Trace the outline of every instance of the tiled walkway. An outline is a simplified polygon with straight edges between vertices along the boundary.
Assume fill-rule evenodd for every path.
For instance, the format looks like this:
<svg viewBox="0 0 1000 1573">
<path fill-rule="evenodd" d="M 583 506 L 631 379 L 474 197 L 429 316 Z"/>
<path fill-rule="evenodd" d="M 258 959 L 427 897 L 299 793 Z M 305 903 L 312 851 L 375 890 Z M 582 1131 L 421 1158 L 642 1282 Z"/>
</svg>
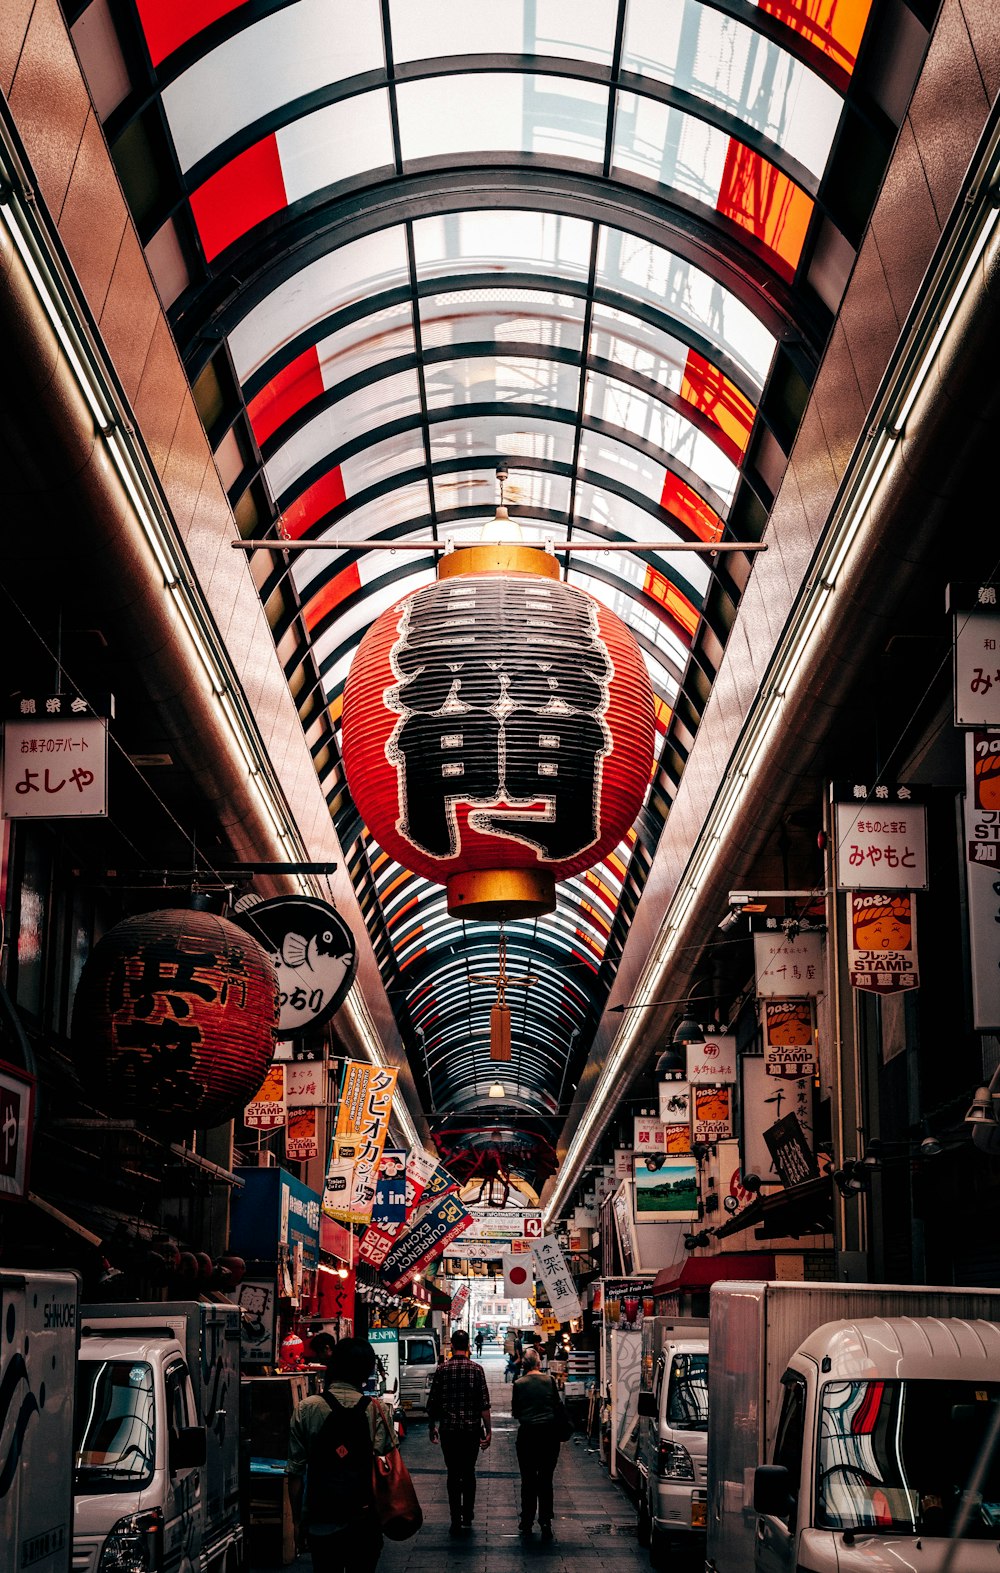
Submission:
<svg viewBox="0 0 1000 1573">
<path fill-rule="evenodd" d="M 450 1538 L 444 1470 L 439 1448 L 429 1443 L 426 1422 L 412 1422 L 402 1447 L 419 1496 L 425 1520 L 421 1533 L 406 1543 L 386 1543 L 377 1573 L 520 1573 L 522 1569 L 539 1563 L 539 1573 L 566 1573 L 582 1567 L 589 1573 L 648 1573 L 648 1557 L 635 1540 L 635 1508 L 609 1476 L 584 1438 L 577 1437 L 562 1446 L 555 1478 L 554 1541 L 542 1544 L 537 1525 L 531 1543 L 523 1544 L 518 1533 L 519 1477 L 515 1452 L 516 1428 L 510 1414 L 510 1386 L 503 1383 L 503 1361 L 486 1353 L 482 1362 L 489 1378 L 493 1411 L 493 1444 L 481 1458 L 478 1474 L 475 1525 L 460 1538 Z M 294 1564 L 294 1573 L 308 1573 L 308 1557 Z"/>
</svg>

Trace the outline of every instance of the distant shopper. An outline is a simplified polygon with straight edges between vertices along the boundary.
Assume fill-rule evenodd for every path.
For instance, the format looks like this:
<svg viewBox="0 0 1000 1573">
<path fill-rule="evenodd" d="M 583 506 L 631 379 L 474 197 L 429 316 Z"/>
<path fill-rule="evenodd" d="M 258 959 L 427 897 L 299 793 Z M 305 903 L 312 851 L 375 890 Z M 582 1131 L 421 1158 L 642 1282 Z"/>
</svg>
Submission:
<svg viewBox="0 0 1000 1573">
<path fill-rule="evenodd" d="M 481 1359 L 484 1341 L 484 1336 L 481 1328 L 476 1333 L 475 1342 L 477 1358 Z"/>
<path fill-rule="evenodd" d="M 290 1428 L 287 1469 L 289 1498 L 298 1549 L 311 1551 L 314 1573 L 373 1573 L 382 1550 L 383 1538 L 373 1496 L 373 1456 L 388 1454 L 397 1444 L 377 1405 L 361 1393 L 377 1366 L 376 1352 L 366 1340 L 344 1339 L 335 1345 L 328 1358 L 325 1393 L 308 1397 L 295 1409 Z"/>
<path fill-rule="evenodd" d="M 559 1453 L 559 1418 L 562 1406 L 558 1389 L 552 1377 L 541 1372 L 539 1356 L 535 1349 L 528 1349 L 523 1356 L 523 1375 L 515 1381 L 512 1391 L 512 1416 L 520 1422 L 516 1440 L 516 1450 L 521 1477 L 521 1503 L 520 1530 L 523 1540 L 531 1537 L 536 1510 L 543 1540 L 553 1540 L 553 1476 Z"/>
<path fill-rule="evenodd" d="M 438 1365 L 432 1379 L 427 1401 L 430 1441 L 440 1441 L 447 1471 L 447 1486 L 451 1520 L 450 1534 L 459 1535 L 473 1523 L 476 1491 L 476 1464 L 479 1452 L 490 1446 L 492 1434 L 489 1391 L 483 1367 L 471 1360 L 469 1334 L 461 1329 L 451 1335 L 451 1360 Z"/>
</svg>

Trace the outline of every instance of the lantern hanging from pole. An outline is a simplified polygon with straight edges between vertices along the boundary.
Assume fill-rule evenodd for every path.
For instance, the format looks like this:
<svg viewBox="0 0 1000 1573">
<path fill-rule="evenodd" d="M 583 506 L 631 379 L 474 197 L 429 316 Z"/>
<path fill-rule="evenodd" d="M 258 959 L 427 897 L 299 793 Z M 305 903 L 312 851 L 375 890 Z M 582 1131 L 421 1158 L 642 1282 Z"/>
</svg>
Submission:
<svg viewBox="0 0 1000 1573">
<path fill-rule="evenodd" d="M 449 912 L 460 917 L 491 919 L 535 916 L 555 908 L 555 884 L 596 864 L 623 839 L 641 806 L 651 773 L 655 727 L 652 687 L 637 643 L 623 622 L 589 594 L 561 580 L 555 556 L 527 545 L 486 543 L 444 555 L 437 579 L 382 614 L 363 638 L 346 681 L 343 711 L 343 755 L 348 784 L 359 812 L 381 847 L 403 866 L 433 882 L 447 884 Z"/>
<path fill-rule="evenodd" d="M 84 968 L 75 1000 L 72 1032 L 74 1059 L 87 1094 L 104 1112 L 134 1119 L 144 1126 L 181 1131 L 219 1124 L 239 1113 L 261 1083 L 273 1054 L 277 1009 L 275 970 L 261 944 L 228 920 L 206 912 L 163 909 L 124 920 L 98 941 Z"/>
</svg>

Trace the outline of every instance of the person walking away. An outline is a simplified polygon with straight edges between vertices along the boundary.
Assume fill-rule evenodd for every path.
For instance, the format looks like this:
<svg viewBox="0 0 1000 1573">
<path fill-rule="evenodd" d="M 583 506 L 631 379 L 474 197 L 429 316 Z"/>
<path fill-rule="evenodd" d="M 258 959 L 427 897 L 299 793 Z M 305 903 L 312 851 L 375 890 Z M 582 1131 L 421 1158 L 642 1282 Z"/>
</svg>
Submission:
<svg viewBox="0 0 1000 1573">
<path fill-rule="evenodd" d="M 492 1434 L 489 1391 L 483 1367 L 470 1359 L 470 1336 L 462 1329 L 452 1334 L 450 1360 L 439 1364 L 432 1378 L 427 1403 L 430 1441 L 441 1445 L 447 1472 L 447 1486 L 451 1521 L 450 1534 L 459 1535 L 473 1523 L 476 1489 L 476 1464 L 479 1452 L 490 1447 Z"/>
<path fill-rule="evenodd" d="M 480 1328 L 476 1334 L 475 1340 L 477 1359 L 481 1359 L 484 1340 L 483 1332 Z"/>
<path fill-rule="evenodd" d="M 289 1500 L 296 1533 L 297 1549 L 311 1552 L 314 1573 L 374 1573 L 384 1543 L 375 1504 L 373 1485 L 373 1456 L 384 1456 L 398 1445 L 379 1405 L 361 1393 L 377 1366 L 375 1349 L 365 1340 L 343 1339 L 329 1354 L 324 1393 L 307 1397 L 296 1409 L 290 1425 L 287 1469 Z"/>
<path fill-rule="evenodd" d="M 521 1504 L 520 1531 L 523 1539 L 531 1538 L 536 1509 L 543 1541 L 553 1540 L 553 1476 L 560 1449 L 558 1421 L 562 1403 L 556 1384 L 551 1376 L 541 1372 L 538 1353 L 530 1348 L 523 1356 L 523 1374 L 515 1381 L 512 1391 L 512 1415 L 519 1423 L 516 1441 L 516 1451 L 521 1477 Z"/>
</svg>

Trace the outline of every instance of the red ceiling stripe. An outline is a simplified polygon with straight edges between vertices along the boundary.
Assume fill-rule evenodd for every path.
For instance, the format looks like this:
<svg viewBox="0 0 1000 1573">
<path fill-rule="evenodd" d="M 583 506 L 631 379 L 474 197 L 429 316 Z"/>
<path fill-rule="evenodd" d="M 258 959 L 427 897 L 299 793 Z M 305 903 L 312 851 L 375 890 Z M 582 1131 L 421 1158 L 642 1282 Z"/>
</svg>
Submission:
<svg viewBox="0 0 1000 1573">
<path fill-rule="evenodd" d="M 265 386 L 247 406 L 248 413 L 258 444 L 262 444 L 289 419 L 303 407 L 323 393 L 324 387 L 316 346 L 310 346 Z"/>
<path fill-rule="evenodd" d="M 258 223 L 287 206 L 287 201 L 276 136 L 265 138 L 233 159 L 190 195 L 190 204 L 207 258 L 210 262 L 230 244 Z"/>
<path fill-rule="evenodd" d="M 181 45 L 215 21 L 239 7 L 246 0 L 135 0 L 153 65 L 157 65 Z"/>
<path fill-rule="evenodd" d="M 418 903 L 419 898 L 415 896 L 403 904 L 392 916 L 386 919 L 386 924 L 387 930 L 391 932 L 394 927 L 399 923 L 406 913 L 410 912 Z"/>
<path fill-rule="evenodd" d="M 871 0 L 757 0 L 760 11 L 778 18 L 791 30 L 804 37 L 849 73 L 853 71 L 871 6 Z"/>
<path fill-rule="evenodd" d="M 801 253 L 814 204 L 806 193 L 773 165 L 735 139 L 731 139 L 716 207 L 717 211 L 751 233 L 771 252 L 775 268 L 786 279 L 792 279 Z"/>
<path fill-rule="evenodd" d="M 316 628 L 341 602 L 361 588 L 360 574 L 358 566 L 355 562 L 343 570 L 325 584 L 315 597 L 306 603 L 303 614 L 306 627 L 311 634 Z"/>
<path fill-rule="evenodd" d="M 734 463 L 739 463 L 745 452 L 755 413 L 754 406 L 730 380 L 712 363 L 693 350 L 689 350 L 681 392 L 683 398 L 713 422 L 720 432 L 720 444 Z"/>
<path fill-rule="evenodd" d="M 698 625 L 700 613 L 684 595 L 664 575 L 647 565 L 642 588 L 644 594 L 666 610 L 688 635 L 693 635 Z"/>
<path fill-rule="evenodd" d="M 347 498 L 340 466 L 336 466 L 304 492 L 282 515 L 282 534 L 289 539 L 298 539 L 317 521 L 343 504 Z"/>
<path fill-rule="evenodd" d="M 724 528 L 722 520 L 708 504 L 672 471 L 666 470 L 660 506 L 689 528 L 696 536 L 705 541 L 714 541 L 720 538 Z"/>
</svg>

